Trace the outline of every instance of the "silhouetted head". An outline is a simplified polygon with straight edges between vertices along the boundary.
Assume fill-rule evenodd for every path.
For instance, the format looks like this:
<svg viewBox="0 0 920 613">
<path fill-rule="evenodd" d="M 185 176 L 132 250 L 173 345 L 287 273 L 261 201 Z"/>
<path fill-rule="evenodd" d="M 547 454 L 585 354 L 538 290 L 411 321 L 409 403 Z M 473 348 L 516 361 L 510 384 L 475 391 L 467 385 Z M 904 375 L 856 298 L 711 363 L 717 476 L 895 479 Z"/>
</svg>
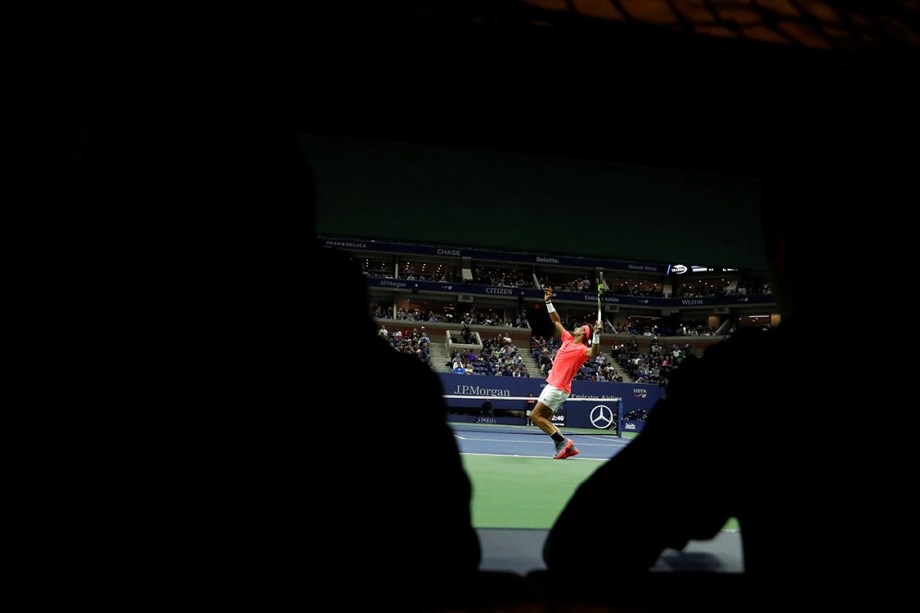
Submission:
<svg viewBox="0 0 920 613">
<path fill-rule="evenodd" d="M 870 168 L 870 164 L 831 164 L 815 162 L 811 164 L 800 164 L 777 169 L 765 179 L 762 197 L 762 227 L 774 294 L 784 319 L 792 316 L 829 321 L 847 310 L 838 302 L 855 286 L 868 280 L 859 278 L 859 270 L 869 271 L 877 257 L 869 247 L 871 233 L 869 229 L 874 223 L 877 210 L 890 210 L 890 203 L 885 201 L 885 192 L 878 183 L 884 175 Z"/>
</svg>

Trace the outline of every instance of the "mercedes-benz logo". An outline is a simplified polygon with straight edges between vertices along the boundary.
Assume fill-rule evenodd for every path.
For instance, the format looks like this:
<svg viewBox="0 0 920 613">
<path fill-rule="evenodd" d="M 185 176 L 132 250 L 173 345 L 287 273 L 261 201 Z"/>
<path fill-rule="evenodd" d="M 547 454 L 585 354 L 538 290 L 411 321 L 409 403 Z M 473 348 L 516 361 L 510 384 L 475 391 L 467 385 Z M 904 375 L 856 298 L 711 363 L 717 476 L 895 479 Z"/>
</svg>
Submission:
<svg viewBox="0 0 920 613">
<path fill-rule="evenodd" d="M 611 427 L 614 419 L 612 409 L 605 405 L 596 405 L 591 411 L 589 417 L 593 426 L 598 429 L 607 429 Z"/>
</svg>

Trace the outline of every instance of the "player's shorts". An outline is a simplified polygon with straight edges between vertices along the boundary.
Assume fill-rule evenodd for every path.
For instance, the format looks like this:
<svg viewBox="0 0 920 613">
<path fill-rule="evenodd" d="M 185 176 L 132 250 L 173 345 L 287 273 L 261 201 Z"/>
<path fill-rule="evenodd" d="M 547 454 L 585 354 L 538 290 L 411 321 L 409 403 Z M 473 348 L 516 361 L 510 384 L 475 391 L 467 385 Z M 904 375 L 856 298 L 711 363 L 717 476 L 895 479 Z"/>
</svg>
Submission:
<svg viewBox="0 0 920 613">
<path fill-rule="evenodd" d="M 570 393 L 548 384 L 542 390 L 538 400 L 555 412 L 556 412 L 563 403 L 567 400 L 570 395 Z"/>
</svg>

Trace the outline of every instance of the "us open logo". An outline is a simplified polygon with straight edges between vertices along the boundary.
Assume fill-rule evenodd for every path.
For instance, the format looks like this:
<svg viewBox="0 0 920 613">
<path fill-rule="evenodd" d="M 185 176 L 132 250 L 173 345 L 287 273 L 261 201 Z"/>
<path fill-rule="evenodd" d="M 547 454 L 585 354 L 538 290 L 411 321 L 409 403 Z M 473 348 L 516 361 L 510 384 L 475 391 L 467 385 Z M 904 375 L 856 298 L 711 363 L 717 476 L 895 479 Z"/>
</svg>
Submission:
<svg viewBox="0 0 920 613">
<path fill-rule="evenodd" d="M 608 429 L 614 424 L 614 418 L 612 409 L 606 405 L 597 405 L 591 409 L 589 416 L 590 420 L 593 426 L 598 429 Z"/>
</svg>

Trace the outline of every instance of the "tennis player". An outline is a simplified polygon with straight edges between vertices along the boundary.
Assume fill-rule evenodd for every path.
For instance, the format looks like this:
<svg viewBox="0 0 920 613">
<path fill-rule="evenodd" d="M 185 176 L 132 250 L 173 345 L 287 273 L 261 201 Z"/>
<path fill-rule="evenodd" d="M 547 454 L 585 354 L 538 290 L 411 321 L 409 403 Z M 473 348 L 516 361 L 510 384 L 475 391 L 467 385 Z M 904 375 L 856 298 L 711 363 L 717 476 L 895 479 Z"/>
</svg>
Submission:
<svg viewBox="0 0 920 613">
<path fill-rule="evenodd" d="M 600 329 L 601 322 L 596 322 L 593 344 L 589 345 L 592 330 L 590 325 L 586 324 L 578 327 L 571 333 L 565 330 L 551 300 L 553 292 L 552 288 L 544 288 L 544 298 L 547 311 L 555 327 L 555 334 L 561 338 L 562 344 L 556 353 L 545 386 L 531 415 L 532 420 L 539 428 L 553 439 L 555 446 L 554 459 L 563 459 L 579 454 L 572 440 L 563 435 L 557 426 L 551 422 L 552 416 L 571 394 L 571 383 L 582 365 L 600 353 L 599 334 L 595 331 Z"/>
</svg>

